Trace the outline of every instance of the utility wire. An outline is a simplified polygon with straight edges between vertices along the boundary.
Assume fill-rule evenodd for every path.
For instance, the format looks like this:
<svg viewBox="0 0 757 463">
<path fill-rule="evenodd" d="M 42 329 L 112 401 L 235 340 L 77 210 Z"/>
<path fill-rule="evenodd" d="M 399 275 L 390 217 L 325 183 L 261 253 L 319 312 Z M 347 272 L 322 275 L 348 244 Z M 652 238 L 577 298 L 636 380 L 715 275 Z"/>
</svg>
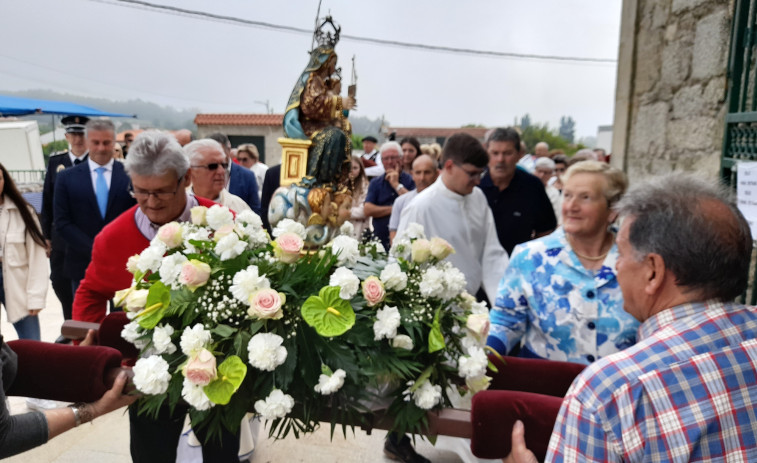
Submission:
<svg viewBox="0 0 757 463">
<path fill-rule="evenodd" d="M 616 64 L 616 59 L 532 54 L 523 53 L 505 52 L 423 44 L 381 39 L 342 34 L 340 38 L 359 42 L 379 45 L 392 46 L 413 49 L 499 58 L 506 58 L 559 61 L 583 63 Z M 229 16 L 165 5 L 156 4 L 141 0 L 89 0 L 100 3 L 114 4 L 121 4 L 127 7 L 156 10 L 168 14 L 194 17 L 196 18 L 270 29 L 301 34 L 313 35 L 313 31 L 307 29 L 261 21 L 255 21 Z"/>
</svg>

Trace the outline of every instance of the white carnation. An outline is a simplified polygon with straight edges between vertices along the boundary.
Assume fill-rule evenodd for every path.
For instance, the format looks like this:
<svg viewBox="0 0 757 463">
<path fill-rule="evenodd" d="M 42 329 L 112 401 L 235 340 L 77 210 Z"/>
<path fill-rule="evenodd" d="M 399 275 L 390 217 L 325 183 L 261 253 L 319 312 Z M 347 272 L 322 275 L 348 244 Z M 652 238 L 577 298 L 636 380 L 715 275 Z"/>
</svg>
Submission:
<svg viewBox="0 0 757 463">
<path fill-rule="evenodd" d="M 179 252 L 167 256 L 163 259 L 159 269 L 160 279 L 165 285 L 177 290 L 180 285 L 178 282 L 178 278 L 181 273 L 182 264 L 188 260 L 186 256 Z"/>
<path fill-rule="evenodd" d="M 384 338 L 393 339 L 397 334 L 397 329 L 400 325 L 401 317 L 397 307 L 389 306 L 385 306 L 384 308 L 377 311 L 377 321 L 373 324 L 374 336 L 374 340 L 378 341 Z"/>
<path fill-rule="evenodd" d="M 249 300 L 250 296 L 259 290 L 270 288 L 270 281 L 263 275 L 259 275 L 258 267 L 254 265 L 250 265 L 247 269 L 238 272 L 233 276 L 232 285 L 229 290 L 236 299 L 249 305 Z"/>
<path fill-rule="evenodd" d="M 466 280 L 464 274 L 458 269 L 450 264 L 445 266 L 444 277 L 444 282 L 445 290 L 442 295 L 442 299 L 449 300 L 459 295 L 463 291 L 465 290 L 466 284 Z"/>
<path fill-rule="evenodd" d="M 488 359 L 483 349 L 479 347 L 469 349 L 469 356 L 461 356 L 458 360 L 458 372 L 461 377 L 468 378 L 473 378 L 485 375 L 488 363 Z"/>
<path fill-rule="evenodd" d="M 465 338 L 464 336 L 461 341 L 461 345 L 466 353 L 470 355 L 478 349 L 482 349 L 485 344 L 485 340 L 479 340 L 476 336 L 469 332 L 466 332 Z"/>
<path fill-rule="evenodd" d="M 287 357 L 287 349 L 281 345 L 284 342 L 282 337 L 273 333 L 258 333 L 248 342 L 248 349 L 249 363 L 256 368 L 265 371 L 272 371 L 277 367 L 285 362 Z"/>
<path fill-rule="evenodd" d="M 409 261 L 411 254 L 411 243 L 409 239 L 394 237 L 396 238 L 392 241 L 392 245 L 390 251 L 390 256 L 397 258 L 401 258 Z"/>
<path fill-rule="evenodd" d="M 215 252 L 219 255 L 221 260 L 228 260 L 238 256 L 246 249 L 247 245 L 245 241 L 240 240 L 237 234 L 232 232 L 219 240 L 215 247 Z"/>
<path fill-rule="evenodd" d="M 157 355 L 138 359 L 133 369 L 134 376 L 133 381 L 136 388 L 141 392 L 145 394 L 154 395 L 165 393 L 168 387 L 171 377 L 168 371 L 169 367 L 168 363 L 161 357 Z"/>
<path fill-rule="evenodd" d="M 217 230 L 224 226 L 233 224 L 234 215 L 232 213 L 228 208 L 216 204 L 209 208 L 206 214 L 206 219 L 208 224 L 212 229 Z"/>
<path fill-rule="evenodd" d="M 194 245 L 190 243 L 190 240 L 199 241 L 210 241 L 210 231 L 206 228 L 198 228 L 184 235 L 184 242 L 185 252 L 189 254 L 193 254 L 198 252 Z"/>
<path fill-rule="evenodd" d="M 349 300 L 357 293 L 360 285 L 360 280 L 351 270 L 345 267 L 338 267 L 330 277 L 329 286 L 340 286 L 340 296 L 342 299 Z"/>
<path fill-rule="evenodd" d="M 360 256 L 359 249 L 359 245 L 358 241 L 350 236 L 340 235 L 333 239 L 330 244 L 334 254 L 338 254 L 337 260 L 337 264 L 341 266 L 346 265 L 355 265 L 355 264 Z"/>
<path fill-rule="evenodd" d="M 329 395 L 339 390 L 343 386 L 346 375 L 346 372 L 342 369 L 338 369 L 330 376 L 322 373 L 319 377 L 319 383 L 314 386 L 314 390 L 321 393 L 323 395 Z"/>
<path fill-rule="evenodd" d="M 182 351 L 186 356 L 190 357 L 197 354 L 202 349 L 206 347 L 212 340 L 210 331 L 204 329 L 203 324 L 198 323 L 191 327 L 185 328 L 180 340 L 180 346 Z"/>
<path fill-rule="evenodd" d="M 381 271 L 380 278 L 386 289 L 400 291 L 406 288 L 408 279 L 407 274 L 405 274 L 397 263 L 390 263 Z"/>
<path fill-rule="evenodd" d="M 140 326 L 136 321 L 132 321 L 124 326 L 121 333 L 121 337 L 127 341 L 135 345 L 138 349 L 142 349 L 146 346 L 148 341 L 143 339 L 139 340 L 138 338 L 144 334 Z"/>
<path fill-rule="evenodd" d="M 440 298 L 445 289 L 444 286 L 444 274 L 438 267 L 429 267 L 421 274 L 421 281 L 419 285 L 419 291 L 424 298 Z"/>
<path fill-rule="evenodd" d="M 250 227 L 261 229 L 262 227 L 262 221 L 260 217 L 255 213 L 250 210 L 246 210 L 238 214 L 237 214 L 235 222 L 238 224 L 241 224 L 245 226 L 245 228 Z"/>
<path fill-rule="evenodd" d="M 184 378 L 182 391 L 181 393 L 182 397 L 189 405 L 198 410 L 201 411 L 207 410 L 214 406 L 215 404 L 209 400 L 203 389 L 204 386 L 197 385 L 191 382 L 188 378 Z"/>
<path fill-rule="evenodd" d="M 351 222 L 347 221 L 346 221 L 341 225 L 340 230 L 340 234 L 350 236 L 352 236 L 354 232 L 354 226 Z"/>
<path fill-rule="evenodd" d="M 409 224 L 405 229 L 397 234 L 397 237 L 400 239 L 415 240 L 413 239 L 424 239 L 426 238 L 423 225 L 414 222 Z"/>
<path fill-rule="evenodd" d="M 409 400 L 411 396 L 418 408 L 427 410 L 432 408 L 442 401 L 442 388 L 438 385 L 432 385 L 429 381 L 425 381 L 422 385 L 413 392 L 410 391 L 411 388 L 406 389 L 403 393 L 405 396 L 405 400 Z M 412 386 L 413 382 L 408 383 L 408 385 Z"/>
<path fill-rule="evenodd" d="M 176 350 L 176 346 L 171 341 L 171 337 L 174 332 L 174 328 L 169 325 L 159 325 L 154 329 L 152 339 L 154 348 L 157 354 L 164 354 L 162 353 L 173 354 Z"/>
<path fill-rule="evenodd" d="M 285 417 L 289 413 L 290 413 L 295 403 L 293 398 L 289 395 L 284 393 L 278 389 L 274 389 L 265 400 L 259 400 L 255 402 L 254 407 L 256 412 L 259 413 L 264 420 L 273 420 Z"/>
<path fill-rule="evenodd" d="M 392 339 L 391 344 L 393 348 L 399 348 L 407 350 L 411 350 L 414 348 L 414 344 L 412 340 L 413 339 L 406 335 L 398 335 Z"/>
<path fill-rule="evenodd" d="M 445 300 L 449 300 L 457 296 L 465 289 L 466 283 L 464 275 L 456 268 L 448 263 L 427 268 L 422 274 L 419 289 L 422 296 L 428 298 L 439 298 Z"/>
<path fill-rule="evenodd" d="M 301 224 L 291 219 L 287 219 L 285 218 L 280 221 L 272 231 L 274 238 L 276 238 L 284 233 L 290 232 L 299 235 L 301 239 L 306 240 L 307 238 L 307 233 L 305 227 Z"/>
<path fill-rule="evenodd" d="M 158 271 L 162 262 L 162 259 L 166 251 L 166 246 L 161 241 L 155 240 L 153 243 L 140 253 L 139 259 L 137 263 L 137 267 L 140 271 L 145 273 L 149 271 L 156 272 Z"/>
</svg>

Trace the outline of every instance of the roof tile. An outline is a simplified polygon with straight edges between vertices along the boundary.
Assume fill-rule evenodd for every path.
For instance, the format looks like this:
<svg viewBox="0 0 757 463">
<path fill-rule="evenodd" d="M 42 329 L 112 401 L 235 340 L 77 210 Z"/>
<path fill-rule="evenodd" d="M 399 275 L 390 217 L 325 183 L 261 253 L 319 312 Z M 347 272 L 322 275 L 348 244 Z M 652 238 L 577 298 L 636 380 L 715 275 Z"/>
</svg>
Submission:
<svg viewBox="0 0 757 463">
<path fill-rule="evenodd" d="M 283 114 L 197 114 L 194 121 L 197 126 L 210 125 L 249 126 L 278 126 L 283 124 Z"/>
</svg>

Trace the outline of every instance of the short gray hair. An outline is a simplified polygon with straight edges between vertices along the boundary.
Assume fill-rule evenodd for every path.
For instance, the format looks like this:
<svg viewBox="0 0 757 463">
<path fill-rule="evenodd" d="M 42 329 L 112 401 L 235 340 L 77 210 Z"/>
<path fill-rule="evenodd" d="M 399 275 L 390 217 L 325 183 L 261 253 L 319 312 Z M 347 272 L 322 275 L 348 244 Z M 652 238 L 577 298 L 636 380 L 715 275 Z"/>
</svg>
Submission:
<svg viewBox="0 0 757 463">
<path fill-rule="evenodd" d="M 115 140 L 115 132 L 116 132 L 114 123 L 110 120 L 106 119 L 90 119 L 85 126 L 85 130 L 87 134 L 91 131 L 96 131 L 111 132 Z"/>
<path fill-rule="evenodd" d="M 390 149 L 395 149 L 398 153 L 400 158 L 404 157 L 403 156 L 403 151 L 401 146 L 398 142 L 394 141 L 388 141 L 381 145 L 380 151 L 379 149 L 381 156 L 386 151 Z"/>
<path fill-rule="evenodd" d="M 606 199 L 609 207 L 613 207 L 620 199 L 626 191 L 628 187 L 628 181 L 625 173 L 616 168 L 612 167 L 608 164 L 593 160 L 586 160 L 575 164 L 568 168 L 561 178 L 564 185 L 574 174 L 585 173 L 597 174 L 605 178 L 607 184 L 607 188 L 603 188 L 602 192 Z"/>
<path fill-rule="evenodd" d="M 132 143 L 125 161 L 124 166 L 128 174 L 133 174 L 141 176 L 161 176 L 173 171 L 178 178 L 182 178 L 189 168 L 189 162 L 181 147 L 173 135 L 155 131 L 146 131 L 139 134 Z"/>
<path fill-rule="evenodd" d="M 206 138 L 205 139 L 195 140 L 184 146 L 184 151 L 191 165 L 192 163 L 203 155 L 202 150 L 210 149 L 217 151 L 226 158 L 226 155 L 223 146 L 214 139 Z"/>
<path fill-rule="evenodd" d="M 660 254 L 666 267 L 675 275 L 677 286 L 700 292 L 703 298 L 717 298 L 723 300 L 732 300 L 747 288 L 749 266 L 753 245 L 749 225 L 732 200 L 732 193 L 725 188 L 689 174 L 672 173 L 637 185 L 628 192 L 615 207 L 621 216 L 633 219 L 629 232 L 629 240 L 638 261 L 649 253 Z"/>
</svg>

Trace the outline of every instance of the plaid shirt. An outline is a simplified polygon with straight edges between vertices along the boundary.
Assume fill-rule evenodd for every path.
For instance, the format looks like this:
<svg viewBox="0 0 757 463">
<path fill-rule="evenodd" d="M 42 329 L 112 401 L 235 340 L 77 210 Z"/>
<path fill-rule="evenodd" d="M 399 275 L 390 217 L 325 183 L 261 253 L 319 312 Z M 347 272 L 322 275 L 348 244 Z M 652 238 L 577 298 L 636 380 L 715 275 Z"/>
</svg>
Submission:
<svg viewBox="0 0 757 463">
<path fill-rule="evenodd" d="M 574 382 L 564 400 L 550 440 L 547 461 L 630 462 L 653 461 L 679 462 L 692 461 L 757 461 L 757 313 L 757 308 L 710 300 L 703 303 L 686 304 L 662 311 L 644 322 L 639 329 L 639 341 L 636 345 L 591 364 Z"/>
</svg>

